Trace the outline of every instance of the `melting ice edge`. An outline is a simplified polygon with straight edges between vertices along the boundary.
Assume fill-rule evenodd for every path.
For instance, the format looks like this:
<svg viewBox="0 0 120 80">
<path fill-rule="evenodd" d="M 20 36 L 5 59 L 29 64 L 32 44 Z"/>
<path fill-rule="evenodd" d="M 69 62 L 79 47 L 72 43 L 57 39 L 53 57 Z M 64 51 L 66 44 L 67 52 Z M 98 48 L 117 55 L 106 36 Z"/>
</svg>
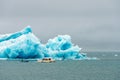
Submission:
<svg viewBox="0 0 120 80">
<path fill-rule="evenodd" d="M 46 44 L 42 44 L 38 38 L 32 33 L 32 30 L 30 26 L 27 27 L 21 31 L 14 33 L 10 34 L 0 35 L 0 58 L 15 59 L 42 59 L 48 57 L 52 58 L 56 60 L 62 60 L 66 59 L 79 60 L 88 59 L 88 56 L 87 58 L 86 54 L 80 52 L 81 48 L 80 49 L 77 45 L 75 46 L 71 41 L 71 37 L 68 35 L 59 35 L 56 37 L 52 39 L 49 39 L 47 43 Z"/>
</svg>

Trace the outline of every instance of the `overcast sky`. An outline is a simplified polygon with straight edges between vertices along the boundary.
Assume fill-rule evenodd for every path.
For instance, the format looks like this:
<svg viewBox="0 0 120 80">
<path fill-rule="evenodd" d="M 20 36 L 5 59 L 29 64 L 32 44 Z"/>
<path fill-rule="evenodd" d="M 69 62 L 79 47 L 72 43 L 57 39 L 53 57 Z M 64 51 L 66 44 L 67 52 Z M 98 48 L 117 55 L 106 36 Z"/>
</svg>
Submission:
<svg viewBox="0 0 120 80">
<path fill-rule="evenodd" d="M 71 36 L 72 38 L 72 42 L 75 44 L 79 45 L 83 50 L 84 51 L 113 51 L 120 50 L 120 4 L 120 0 L 0 0 L 0 34 L 11 33 L 18 31 L 22 29 L 28 25 L 30 25 L 33 30 L 33 33 L 42 40 L 43 43 L 46 43 L 49 38 L 52 38 L 58 35 L 62 35 L 67 34 Z"/>
</svg>

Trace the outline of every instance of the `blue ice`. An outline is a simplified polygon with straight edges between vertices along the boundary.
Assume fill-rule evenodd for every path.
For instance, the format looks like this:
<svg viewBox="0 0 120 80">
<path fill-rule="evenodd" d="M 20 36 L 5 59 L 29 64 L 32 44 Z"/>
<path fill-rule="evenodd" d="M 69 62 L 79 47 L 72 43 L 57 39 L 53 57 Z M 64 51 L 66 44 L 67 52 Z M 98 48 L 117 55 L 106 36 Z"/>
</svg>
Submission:
<svg viewBox="0 0 120 80">
<path fill-rule="evenodd" d="M 78 47 L 80 46 L 74 45 L 71 41 L 71 37 L 68 35 L 59 35 L 56 37 L 52 39 L 49 39 L 47 43 L 46 44 L 42 44 L 38 38 L 32 33 L 32 31 L 31 27 L 27 26 L 29 27 L 27 27 L 21 31 L 14 33 L 2 35 L 0 35 L 0 58 L 10 58 L 14 59 L 19 58 L 26 59 L 33 58 L 37 58 L 42 59 L 46 57 L 50 57 L 56 60 L 73 59 L 85 59 L 87 58 L 86 55 L 80 52 L 81 48 Z"/>
</svg>

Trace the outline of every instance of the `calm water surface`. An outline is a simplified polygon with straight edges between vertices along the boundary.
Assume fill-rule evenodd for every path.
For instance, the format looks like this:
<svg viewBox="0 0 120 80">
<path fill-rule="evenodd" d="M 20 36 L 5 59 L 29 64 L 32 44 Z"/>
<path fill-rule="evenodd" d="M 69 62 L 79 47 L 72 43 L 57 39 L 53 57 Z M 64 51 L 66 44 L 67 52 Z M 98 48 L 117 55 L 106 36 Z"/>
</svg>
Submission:
<svg viewBox="0 0 120 80">
<path fill-rule="evenodd" d="M 101 59 L 99 60 L 88 60 L 74 61 L 70 60 L 64 61 L 57 61 L 54 63 L 39 63 L 32 61 L 28 62 L 12 61 L 0 61 L 0 80 L 119 80 L 120 78 L 120 53 L 118 52 L 87 52 L 87 55 L 91 57 L 97 57 Z"/>
</svg>

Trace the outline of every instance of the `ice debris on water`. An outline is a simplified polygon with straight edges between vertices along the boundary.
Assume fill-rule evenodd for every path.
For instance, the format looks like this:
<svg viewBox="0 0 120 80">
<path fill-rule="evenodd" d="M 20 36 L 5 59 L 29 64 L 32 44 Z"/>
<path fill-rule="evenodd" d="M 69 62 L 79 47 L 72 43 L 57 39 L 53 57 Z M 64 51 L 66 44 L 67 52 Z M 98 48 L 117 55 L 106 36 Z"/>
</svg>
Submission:
<svg viewBox="0 0 120 80">
<path fill-rule="evenodd" d="M 119 55 L 116 54 L 113 56 L 117 57 Z"/>
<path fill-rule="evenodd" d="M 46 57 L 50 57 L 56 60 L 73 59 L 82 60 L 80 59 L 85 59 L 87 58 L 86 54 L 80 52 L 81 48 L 80 49 L 77 45 L 75 46 L 71 41 L 71 37 L 68 35 L 59 35 L 56 37 L 52 39 L 49 39 L 47 43 L 46 44 L 42 44 L 38 38 L 32 33 L 32 31 L 31 27 L 27 26 L 29 27 L 27 27 L 21 31 L 14 33 L 2 35 L 0 35 L 0 58 L 10 58 L 14 59 L 21 58 L 23 59 L 36 58 L 42 59 Z"/>
</svg>

